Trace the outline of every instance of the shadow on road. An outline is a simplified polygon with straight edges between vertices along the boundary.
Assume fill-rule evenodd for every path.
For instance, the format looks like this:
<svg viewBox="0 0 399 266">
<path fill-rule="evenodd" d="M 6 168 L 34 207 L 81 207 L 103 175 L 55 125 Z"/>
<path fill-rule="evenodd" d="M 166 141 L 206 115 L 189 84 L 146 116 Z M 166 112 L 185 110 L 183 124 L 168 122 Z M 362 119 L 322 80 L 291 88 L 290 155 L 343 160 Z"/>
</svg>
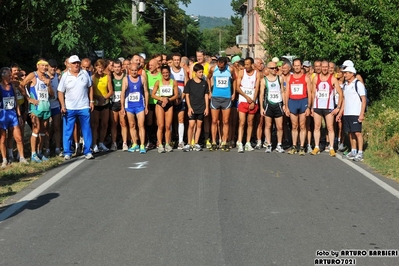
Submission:
<svg viewBox="0 0 399 266">
<path fill-rule="evenodd" d="M 59 197 L 59 193 L 49 193 L 40 196 L 33 200 L 29 201 L 25 201 L 19 202 L 9 205 L 0 207 L 0 222 L 1 222 L 17 215 L 26 210 L 35 210 L 40 208 L 47 204 L 52 200 L 58 197 Z"/>
</svg>

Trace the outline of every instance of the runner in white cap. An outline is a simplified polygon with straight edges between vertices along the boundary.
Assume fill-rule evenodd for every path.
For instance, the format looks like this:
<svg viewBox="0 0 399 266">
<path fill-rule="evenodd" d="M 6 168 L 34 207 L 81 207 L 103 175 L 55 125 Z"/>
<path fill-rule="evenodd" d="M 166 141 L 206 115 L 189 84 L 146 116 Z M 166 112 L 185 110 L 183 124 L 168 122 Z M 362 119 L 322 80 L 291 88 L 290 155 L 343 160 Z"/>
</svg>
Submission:
<svg viewBox="0 0 399 266">
<path fill-rule="evenodd" d="M 365 119 L 366 99 L 366 95 L 365 88 L 363 83 L 357 81 L 356 74 L 356 70 L 353 66 L 348 66 L 343 70 L 346 82 L 343 87 L 344 97 L 344 107 L 337 116 L 339 120 L 344 113 L 343 120 L 343 125 L 344 129 L 349 135 L 351 146 L 351 152 L 345 157 L 356 161 L 363 161 L 363 146 L 362 123 Z"/>
</svg>

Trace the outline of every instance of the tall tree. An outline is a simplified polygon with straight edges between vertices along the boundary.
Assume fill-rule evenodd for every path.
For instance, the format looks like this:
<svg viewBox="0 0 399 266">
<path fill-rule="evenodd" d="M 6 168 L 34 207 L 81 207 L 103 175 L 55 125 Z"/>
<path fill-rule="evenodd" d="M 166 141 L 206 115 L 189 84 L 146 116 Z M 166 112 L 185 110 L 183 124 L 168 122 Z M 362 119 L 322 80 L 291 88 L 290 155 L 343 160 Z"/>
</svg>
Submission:
<svg viewBox="0 0 399 266">
<path fill-rule="evenodd" d="M 386 0 L 377 1 L 373 0 L 353 1 L 303 0 L 260 0 L 260 7 L 258 11 L 268 31 L 265 36 L 264 46 L 271 55 L 283 55 L 288 53 L 310 60 L 318 58 L 325 58 L 340 63 L 347 59 L 352 59 L 355 63 L 356 67 L 366 78 L 366 84 L 372 98 L 377 98 L 381 91 L 395 89 L 399 79 L 395 73 L 399 63 L 399 41 L 399 34 L 396 30 L 399 23 L 399 14 L 391 11 L 397 9 L 397 2 Z"/>
<path fill-rule="evenodd" d="M 8 1 L 0 0 L 1 5 L 0 14 L 0 37 L 2 44 L 0 51 L 0 65 L 9 65 L 12 61 L 19 63 L 28 70 L 33 68 L 38 57 L 56 58 L 60 60 L 74 53 L 85 56 L 98 49 L 104 49 L 106 57 L 116 57 L 122 54 L 137 52 L 155 53 L 163 50 L 162 39 L 162 12 L 150 5 L 149 14 L 145 14 L 136 26 L 131 25 L 131 2 L 124 0 L 116 0 L 112 1 L 100 0 L 12 0 Z M 167 51 L 175 50 L 184 51 L 186 34 L 192 37 L 193 42 L 188 42 L 191 46 L 198 42 L 199 29 L 195 23 L 186 23 L 184 11 L 178 7 L 178 3 L 188 4 L 191 0 L 153 0 L 152 5 L 161 5 L 167 8 Z M 145 17 L 151 18 L 147 21 Z"/>
<path fill-rule="evenodd" d="M 226 42 L 227 47 L 235 46 L 236 44 L 236 40 L 235 36 L 240 35 L 242 32 L 242 23 L 241 6 L 247 1 L 245 0 L 232 0 L 230 4 L 233 10 L 235 15 L 230 17 L 233 25 L 229 26 L 225 26 L 228 31 L 227 36 L 231 36 L 226 40 Z"/>
</svg>

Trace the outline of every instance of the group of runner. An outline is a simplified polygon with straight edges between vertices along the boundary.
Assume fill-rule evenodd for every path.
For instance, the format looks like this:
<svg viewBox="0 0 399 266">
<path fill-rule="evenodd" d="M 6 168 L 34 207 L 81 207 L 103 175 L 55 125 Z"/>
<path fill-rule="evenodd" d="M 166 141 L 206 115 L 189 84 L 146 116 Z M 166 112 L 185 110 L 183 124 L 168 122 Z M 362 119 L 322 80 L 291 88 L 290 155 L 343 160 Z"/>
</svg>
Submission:
<svg viewBox="0 0 399 266">
<path fill-rule="evenodd" d="M 265 65 L 261 58 L 220 57 L 208 56 L 202 51 L 196 51 L 196 58 L 189 58 L 176 53 L 169 55 L 159 54 L 146 61 L 145 55 L 137 54 L 125 59 L 107 60 L 99 59 L 92 64 L 91 60 L 73 55 L 65 60 L 65 71 L 60 71 L 57 61 L 41 59 L 37 62 L 37 70 L 27 75 L 15 64 L 8 68 L 1 68 L 0 134 L 1 138 L 2 167 L 14 160 L 14 139 L 18 150 L 17 159 L 23 163 L 28 163 L 24 157 L 23 144 L 24 125 L 27 120 L 32 129 L 30 141 L 32 162 L 46 161 L 50 155 L 50 140 L 54 139 L 55 147 L 54 154 L 69 159 L 75 154 L 83 153 L 88 160 L 94 158 L 93 153 L 122 149 L 123 151 L 144 153 L 155 147 L 159 153 L 172 152 L 176 143 L 177 149 L 185 151 L 200 151 L 204 147 L 212 151 L 219 149 L 227 151 L 236 146 L 239 153 L 265 148 L 265 152 L 284 152 L 283 140 L 292 144 L 286 153 L 304 155 L 308 153 L 316 156 L 322 150 L 320 145 L 322 122 L 326 124 L 326 149 L 332 157 L 336 155 L 334 144 L 337 140 L 337 149 L 343 151 L 344 131 L 348 133 L 351 149 L 347 157 L 356 161 L 363 160 L 363 141 L 361 130 L 366 104 L 366 92 L 361 77 L 357 74 L 352 61 L 348 60 L 339 66 L 324 60 L 314 62 L 274 58 Z M 274 128 L 276 140 L 271 136 Z"/>
</svg>

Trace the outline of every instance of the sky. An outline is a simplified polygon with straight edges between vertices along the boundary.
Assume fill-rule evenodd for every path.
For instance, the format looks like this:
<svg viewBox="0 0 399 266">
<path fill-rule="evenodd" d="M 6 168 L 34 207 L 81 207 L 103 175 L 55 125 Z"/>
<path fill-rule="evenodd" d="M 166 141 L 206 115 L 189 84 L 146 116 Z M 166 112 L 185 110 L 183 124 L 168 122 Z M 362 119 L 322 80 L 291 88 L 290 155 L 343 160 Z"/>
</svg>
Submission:
<svg viewBox="0 0 399 266">
<path fill-rule="evenodd" d="M 230 7 L 231 0 L 191 0 L 191 4 L 189 4 L 188 7 L 183 6 L 185 5 L 180 4 L 180 9 L 181 7 L 184 11 L 185 9 L 187 15 L 192 15 L 199 16 L 197 15 L 206 16 L 223 17 L 230 18 L 230 16 L 234 15 L 233 11 L 231 5 Z"/>
</svg>

